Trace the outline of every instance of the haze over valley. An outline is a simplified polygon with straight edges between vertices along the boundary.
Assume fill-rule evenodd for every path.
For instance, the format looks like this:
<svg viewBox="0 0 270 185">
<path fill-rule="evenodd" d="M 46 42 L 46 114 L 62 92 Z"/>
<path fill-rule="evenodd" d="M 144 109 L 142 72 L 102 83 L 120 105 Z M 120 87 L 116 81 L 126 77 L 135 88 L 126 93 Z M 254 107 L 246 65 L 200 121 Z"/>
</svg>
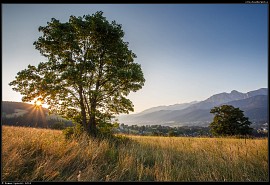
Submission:
<svg viewBox="0 0 270 185">
<path fill-rule="evenodd" d="M 213 95 L 205 100 L 199 102 L 195 101 L 188 103 L 182 104 L 178 104 L 166 106 L 160 106 L 151 108 L 136 114 L 122 115 L 118 117 L 120 123 L 131 125 L 135 124 L 142 125 L 153 125 L 158 124 L 172 126 L 208 126 L 211 121 L 212 121 L 214 116 L 210 113 L 210 109 L 216 106 L 224 105 L 225 104 L 232 105 L 239 108 L 244 111 L 245 116 L 249 117 L 250 121 L 255 122 L 268 122 L 268 88 L 262 88 L 244 93 L 233 90 L 229 93 L 225 92 Z"/>
</svg>

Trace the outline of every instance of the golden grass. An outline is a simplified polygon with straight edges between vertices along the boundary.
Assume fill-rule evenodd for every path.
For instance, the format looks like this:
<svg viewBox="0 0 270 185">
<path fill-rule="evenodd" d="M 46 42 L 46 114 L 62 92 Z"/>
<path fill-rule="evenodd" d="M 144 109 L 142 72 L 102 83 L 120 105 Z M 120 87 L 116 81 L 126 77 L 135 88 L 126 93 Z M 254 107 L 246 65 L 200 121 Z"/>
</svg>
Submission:
<svg viewBox="0 0 270 185">
<path fill-rule="evenodd" d="M 208 182 L 215 181 L 268 181 L 268 139 L 247 139 L 221 138 L 204 138 L 170 137 L 130 136 L 131 142 L 125 143 L 118 145 L 108 140 L 101 140 L 90 139 L 85 136 L 78 140 L 66 141 L 61 131 L 18 127 L 2 126 L 2 181 L 77 181 L 78 172 L 81 171 L 80 178 L 81 181 L 177 181 L 181 182 L 188 181 L 204 181 Z"/>
</svg>

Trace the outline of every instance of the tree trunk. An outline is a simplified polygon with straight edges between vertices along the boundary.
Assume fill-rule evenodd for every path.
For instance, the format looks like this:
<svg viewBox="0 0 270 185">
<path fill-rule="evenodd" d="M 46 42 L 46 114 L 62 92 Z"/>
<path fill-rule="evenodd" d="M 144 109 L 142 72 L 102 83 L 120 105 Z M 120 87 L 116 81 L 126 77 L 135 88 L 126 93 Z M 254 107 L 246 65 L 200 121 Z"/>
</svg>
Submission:
<svg viewBox="0 0 270 185">
<path fill-rule="evenodd" d="M 86 118 L 86 113 L 84 105 L 83 108 L 81 105 L 81 111 L 82 119 L 82 123 L 81 123 L 84 129 L 86 130 L 87 129 Z"/>
<path fill-rule="evenodd" d="M 95 115 L 92 114 L 89 121 L 88 125 L 88 129 L 87 130 L 88 134 L 94 137 L 98 136 L 97 135 L 96 121 L 95 116 Z"/>
<path fill-rule="evenodd" d="M 95 115 L 91 114 L 91 115 L 88 126 L 88 132 L 91 136 L 96 137 L 97 136 L 97 132 L 96 123 Z"/>
<path fill-rule="evenodd" d="M 90 120 L 89 120 L 87 132 L 92 136 L 95 137 L 97 136 L 96 118 L 96 98 L 93 98 L 91 102 L 91 111 Z"/>
<path fill-rule="evenodd" d="M 99 61 L 100 62 L 99 69 L 98 80 L 97 78 L 95 90 L 91 99 L 90 104 L 91 105 L 90 118 L 88 126 L 88 133 L 94 137 L 98 136 L 97 135 L 97 129 L 96 116 L 97 100 L 97 94 L 99 90 L 100 85 L 100 81 L 102 74 L 103 66 L 103 62 Z M 102 54 L 101 57 L 102 59 L 102 56 L 105 54 Z"/>
<path fill-rule="evenodd" d="M 86 117 L 86 113 L 85 106 L 83 100 L 82 88 L 80 85 L 79 89 L 80 103 L 81 111 L 82 119 L 82 123 L 81 123 L 84 129 L 87 130 Z"/>
</svg>

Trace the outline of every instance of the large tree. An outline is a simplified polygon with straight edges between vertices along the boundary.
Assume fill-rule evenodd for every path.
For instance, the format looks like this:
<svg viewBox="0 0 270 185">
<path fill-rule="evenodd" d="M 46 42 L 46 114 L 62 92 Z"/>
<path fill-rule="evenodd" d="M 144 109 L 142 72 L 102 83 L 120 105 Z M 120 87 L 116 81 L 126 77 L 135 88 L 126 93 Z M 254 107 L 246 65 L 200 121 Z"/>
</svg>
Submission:
<svg viewBox="0 0 270 185">
<path fill-rule="evenodd" d="M 20 92 L 23 96 L 21 101 L 26 102 L 38 99 L 49 105 L 49 110 L 81 124 L 86 131 L 96 137 L 98 123 L 110 120 L 114 114 L 133 112 L 133 105 L 131 101 L 125 97 L 132 91 L 135 92 L 143 87 L 145 81 L 142 70 L 140 65 L 134 62 L 135 54 L 128 47 L 128 42 L 123 42 L 124 33 L 122 26 L 114 21 L 108 22 L 101 11 L 94 14 L 81 17 L 70 16 L 69 21 L 64 23 L 52 17 L 51 22 L 47 22 L 47 26 L 39 27 L 39 31 L 43 33 L 34 43 L 35 47 L 43 56 L 47 58 L 47 62 L 42 62 L 36 67 L 29 64 L 28 68 L 17 73 L 15 80 L 10 83 L 15 91 Z"/>
<path fill-rule="evenodd" d="M 244 116 L 243 111 L 230 105 L 223 105 L 219 107 L 215 107 L 209 112 L 215 114 L 213 121 L 210 125 L 210 130 L 213 135 L 231 136 L 234 135 L 244 135 L 251 134 L 252 130 L 249 126 L 251 123 L 248 118 Z"/>
</svg>

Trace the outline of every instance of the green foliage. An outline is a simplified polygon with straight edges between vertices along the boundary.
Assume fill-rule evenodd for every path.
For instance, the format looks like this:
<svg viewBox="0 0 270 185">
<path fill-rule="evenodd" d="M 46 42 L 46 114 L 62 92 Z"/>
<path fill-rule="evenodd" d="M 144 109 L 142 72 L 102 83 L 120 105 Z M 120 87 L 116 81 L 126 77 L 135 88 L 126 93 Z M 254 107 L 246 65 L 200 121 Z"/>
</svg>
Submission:
<svg viewBox="0 0 270 185">
<path fill-rule="evenodd" d="M 209 127 L 193 126 L 188 126 L 174 127 L 162 125 L 145 125 L 147 126 L 141 125 L 143 126 L 135 125 L 128 125 L 122 124 L 120 125 L 118 133 L 130 134 L 135 135 L 143 135 L 148 136 L 152 135 L 157 136 L 181 136 L 210 136 Z"/>
<path fill-rule="evenodd" d="M 116 130 L 119 126 L 119 123 L 115 122 L 113 123 L 107 122 L 103 121 L 105 122 L 99 122 L 98 127 L 98 134 L 99 138 L 106 139 L 112 143 L 114 143 L 116 145 L 127 143 L 131 140 L 130 139 L 124 136 L 120 135 L 115 135 L 115 128 Z"/>
<path fill-rule="evenodd" d="M 173 130 L 169 130 L 168 135 L 170 137 L 177 136 L 177 133 Z"/>
<path fill-rule="evenodd" d="M 65 123 L 60 121 L 59 121 L 55 123 L 54 122 L 51 126 L 51 129 L 63 130 L 65 127 Z"/>
<path fill-rule="evenodd" d="M 212 134 L 216 136 L 220 135 L 224 136 L 241 135 L 247 135 L 252 133 L 252 128 L 248 127 L 251 123 L 246 116 L 245 118 L 243 112 L 243 111 L 230 105 L 223 105 L 219 107 L 215 107 L 209 112 L 215 114 L 213 121 L 210 125 L 210 130 Z"/>
<path fill-rule="evenodd" d="M 74 126 L 72 127 L 67 127 L 67 128 L 63 130 L 63 133 L 65 137 L 65 139 L 71 139 L 78 138 L 82 135 L 83 131 L 83 128 L 81 124 L 74 124 Z"/>
<path fill-rule="evenodd" d="M 39 27 L 39 31 L 43 34 L 34 43 L 35 47 L 42 55 L 48 59 L 46 62 L 42 62 L 37 66 L 28 65 L 28 68 L 18 72 L 15 80 L 10 83 L 14 90 L 22 94 L 22 100 L 25 102 L 38 99 L 49 105 L 49 110 L 65 118 L 82 124 L 86 131 L 95 132 L 98 118 L 99 119 L 106 115 L 107 118 L 115 114 L 126 113 L 133 110 L 133 105 L 131 101 L 126 98 L 131 91 L 135 92 L 143 87 L 145 81 L 142 70 L 140 65 L 134 62 L 136 56 L 132 51 L 128 49 L 128 42 L 123 42 L 124 33 L 121 25 L 112 20 L 111 24 L 103 15 L 103 12 L 97 12 L 92 15 L 85 15 L 81 17 L 70 16 L 68 22 L 62 23 L 54 18 L 44 26 Z"/>
<path fill-rule="evenodd" d="M 113 131 L 114 129 L 119 127 L 119 124 L 118 123 L 114 123 L 102 122 L 103 123 L 99 123 L 98 126 L 98 130 L 101 135 L 112 135 L 113 133 Z"/>
</svg>

